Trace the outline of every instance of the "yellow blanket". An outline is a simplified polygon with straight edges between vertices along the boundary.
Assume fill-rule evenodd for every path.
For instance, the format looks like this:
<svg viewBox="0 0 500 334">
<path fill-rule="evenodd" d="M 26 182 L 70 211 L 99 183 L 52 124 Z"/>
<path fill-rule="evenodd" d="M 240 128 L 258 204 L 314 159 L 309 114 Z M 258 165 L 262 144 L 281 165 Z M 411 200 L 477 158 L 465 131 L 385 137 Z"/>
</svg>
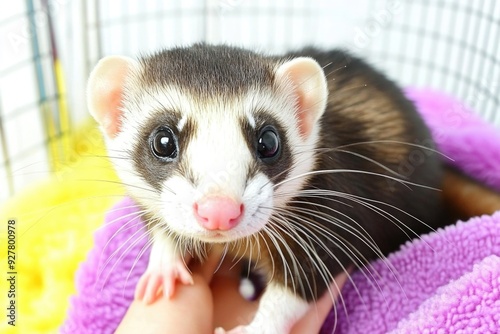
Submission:
<svg viewBox="0 0 500 334">
<path fill-rule="evenodd" d="M 15 263 L 16 277 L 15 301 L 17 310 L 15 327 L 8 324 L 8 319 L 3 315 L 0 324 L 0 333 L 55 333 L 65 317 L 69 297 L 75 292 L 74 283 L 74 274 L 80 262 L 85 259 L 86 254 L 92 246 L 94 232 L 102 223 L 104 214 L 111 205 L 123 196 L 124 192 L 106 155 L 100 133 L 94 123 L 88 122 L 78 129 L 72 136 L 70 141 L 71 147 L 68 162 L 63 163 L 61 168 L 49 178 L 26 189 L 0 207 L 1 230 L 0 235 L 0 259 L 3 276 L 9 271 L 7 265 L 7 222 L 11 219 L 16 221 L 15 231 L 16 253 Z M 6 278 L 2 277 L 0 284 L 3 314 L 9 302 L 7 294 L 10 288 Z"/>
</svg>

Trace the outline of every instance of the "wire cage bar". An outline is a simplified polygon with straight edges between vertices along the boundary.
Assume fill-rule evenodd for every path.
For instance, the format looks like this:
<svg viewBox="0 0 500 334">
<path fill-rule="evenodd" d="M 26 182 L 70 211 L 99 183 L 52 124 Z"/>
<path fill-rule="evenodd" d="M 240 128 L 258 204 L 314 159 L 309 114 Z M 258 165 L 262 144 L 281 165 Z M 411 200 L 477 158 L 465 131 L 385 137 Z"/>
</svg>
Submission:
<svg viewBox="0 0 500 334">
<path fill-rule="evenodd" d="M 403 86 L 423 86 L 438 89 L 454 95 L 489 122 L 500 126 L 500 6 L 497 0 L 464 0 L 354 0 L 344 3 L 321 0 L 268 1 L 230 0 L 149 1 L 73 0 L 26 0 L 0 5 L 0 29 L 4 37 L 0 50 L 0 199 L 7 199 L 25 186 L 58 169 L 68 158 L 64 140 L 74 125 L 87 117 L 85 102 L 85 82 L 90 70 L 100 57 L 111 54 L 135 56 L 161 48 L 200 42 L 233 44 L 268 53 L 277 53 L 310 45 L 324 48 L 343 47 L 365 58 Z"/>
</svg>

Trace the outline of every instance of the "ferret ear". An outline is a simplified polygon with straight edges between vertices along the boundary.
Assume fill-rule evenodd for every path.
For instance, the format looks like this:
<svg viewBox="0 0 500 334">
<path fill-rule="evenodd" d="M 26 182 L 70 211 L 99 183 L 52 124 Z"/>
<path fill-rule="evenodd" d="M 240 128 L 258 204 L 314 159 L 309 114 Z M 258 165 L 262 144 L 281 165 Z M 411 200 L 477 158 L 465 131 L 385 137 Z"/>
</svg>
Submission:
<svg viewBox="0 0 500 334">
<path fill-rule="evenodd" d="M 114 56 L 109 56 L 100 60 L 91 73 L 87 85 L 87 102 L 90 113 L 101 126 L 106 136 L 113 138 L 121 131 L 121 107 L 125 83 L 128 73 L 138 66 L 138 62 L 128 57 Z"/>
<path fill-rule="evenodd" d="M 297 116 L 301 135 L 306 139 L 310 134 L 312 129 L 324 112 L 326 105 L 328 93 L 326 78 L 320 65 L 314 59 L 303 57 L 298 57 L 283 64 L 276 70 L 276 78 L 280 81 L 291 81 L 293 88 L 293 93 L 297 102 L 298 112 Z"/>
</svg>

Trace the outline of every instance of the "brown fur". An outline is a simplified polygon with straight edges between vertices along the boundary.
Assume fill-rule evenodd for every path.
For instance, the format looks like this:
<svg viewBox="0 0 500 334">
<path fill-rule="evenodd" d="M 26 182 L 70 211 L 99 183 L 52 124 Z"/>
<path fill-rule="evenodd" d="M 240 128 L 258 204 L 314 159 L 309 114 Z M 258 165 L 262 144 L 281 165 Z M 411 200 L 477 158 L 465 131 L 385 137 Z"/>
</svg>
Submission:
<svg viewBox="0 0 500 334">
<path fill-rule="evenodd" d="M 451 217 L 464 220 L 474 216 L 489 215 L 500 210 L 500 193 L 496 192 L 471 178 L 464 175 L 456 170 L 449 168 L 444 175 L 443 192 L 443 197 Z"/>
</svg>

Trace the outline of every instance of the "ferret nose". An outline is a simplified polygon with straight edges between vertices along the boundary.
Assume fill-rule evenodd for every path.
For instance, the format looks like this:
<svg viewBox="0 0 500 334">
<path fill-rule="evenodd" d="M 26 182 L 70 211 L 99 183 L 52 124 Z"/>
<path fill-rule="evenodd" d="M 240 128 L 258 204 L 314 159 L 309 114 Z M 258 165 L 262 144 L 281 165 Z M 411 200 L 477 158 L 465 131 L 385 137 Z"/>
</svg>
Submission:
<svg viewBox="0 0 500 334">
<path fill-rule="evenodd" d="M 210 197 L 194 203 L 193 207 L 195 216 L 200 225 L 209 230 L 229 230 L 238 224 L 242 216 L 244 207 L 243 204 L 237 202 L 232 199 L 225 197 Z"/>
</svg>

